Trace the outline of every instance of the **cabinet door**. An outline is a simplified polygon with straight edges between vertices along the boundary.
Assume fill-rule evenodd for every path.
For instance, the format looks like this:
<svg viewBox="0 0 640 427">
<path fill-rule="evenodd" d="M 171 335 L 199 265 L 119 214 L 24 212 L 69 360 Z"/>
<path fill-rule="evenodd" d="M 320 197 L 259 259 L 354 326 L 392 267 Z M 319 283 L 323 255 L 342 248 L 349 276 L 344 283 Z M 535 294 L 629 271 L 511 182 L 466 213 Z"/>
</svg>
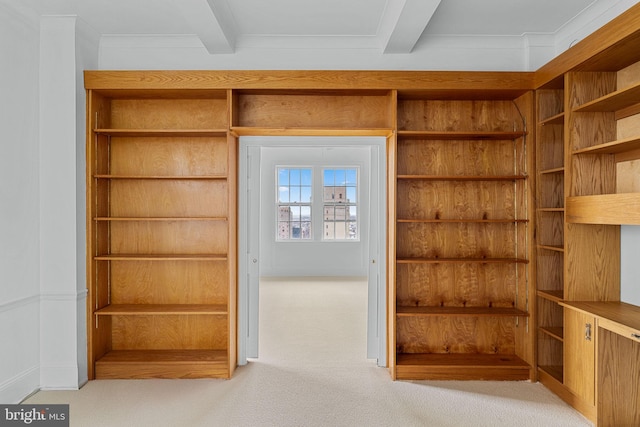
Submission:
<svg viewBox="0 0 640 427">
<path fill-rule="evenodd" d="M 590 405 L 594 405 L 595 383 L 595 335 L 596 327 L 594 317 L 565 307 L 564 312 L 564 383 L 573 393 Z"/>
</svg>

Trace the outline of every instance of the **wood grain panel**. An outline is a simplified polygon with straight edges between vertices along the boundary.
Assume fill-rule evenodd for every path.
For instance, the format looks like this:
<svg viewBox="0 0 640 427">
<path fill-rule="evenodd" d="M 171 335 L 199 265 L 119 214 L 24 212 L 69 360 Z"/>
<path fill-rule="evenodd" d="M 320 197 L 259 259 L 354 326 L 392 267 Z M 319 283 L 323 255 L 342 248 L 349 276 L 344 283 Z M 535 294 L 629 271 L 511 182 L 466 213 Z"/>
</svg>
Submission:
<svg viewBox="0 0 640 427">
<path fill-rule="evenodd" d="M 640 381 L 640 344 L 632 340 L 609 331 L 600 328 L 598 337 L 599 341 L 598 348 L 598 394 L 599 398 L 597 404 L 598 426 L 614 427 L 619 426 L 635 426 L 640 425 L 640 397 L 638 385 Z"/>
<path fill-rule="evenodd" d="M 173 379 L 178 378 L 182 379 L 205 378 L 229 378 L 230 374 L 228 370 L 228 359 L 225 351 L 207 350 L 154 350 L 138 351 L 121 350 L 110 352 L 96 362 L 96 379 L 119 379 L 123 378 L 132 379 L 162 378 Z"/>
<path fill-rule="evenodd" d="M 398 104 L 398 130 L 454 131 L 506 131 L 523 130 L 523 123 L 513 102 L 509 101 L 491 101 L 479 100 L 469 101 L 463 100 L 459 101 L 419 100 L 400 100 Z"/>
<path fill-rule="evenodd" d="M 478 182 L 446 181 L 399 180 L 397 184 L 397 214 L 399 219 L 456 219 L 467 220 L 490 219 L 515 219 L 514 199 L 516 194 L 513 182 L 489 181 Z"/>
<path fill-rule="evenodd" d="M 228 185 L 226 181 L 218 180 L 111 180 L 111 196 L 110 200 L 111 208 L 110 217 L 168 217 L 227 217 L 228 211 Z"/>
<path fill-rule="evenodd" d="M 539 211 L 537 215 L 538 216 L 537 241 L 539 245 L 563 247 L 564 239 L 563 237 L 564 233 L 564 212 L 551 212 Z"/>
<path fill-rule="evenodd" d="M 559 372 L 559 375 L 555 374 L 556 371 L 547 367 L 563 367 L 563 346 L 562 342 L 549 336 L 546 334 L 539 332 L 538 335 L 538 365 L 551 372 L 556 379 L 561 382 L 563 381 L 562 371 Z"/>
<path fill-rule="evenodd" d="M 564 357 L 564 384 L 574 393 L 582 399 L 589 405 L 595 405 L 595 357 L 596 325 L 594 317 L 568 308 L 564 310 L 564 342 L 565 346 Z M 585 339 L 585 331 L 586 325 L 590 325 L 591 335 L 591 340 Z"/>
<path fill-rule="evenodd" d="M 538 177 L 537 187 L 539 191 L 538 208 L 544 209 L 555 208 L 564 208 L 564 200 L 565 176 L 562 171 L 557 173 L 549 173 L 539 174 Z"/>
<path fill-rule="evenodd" d="M 421 175 L 464 176 L 472 175 L 487 176 L 514 175 L 521 174 L 523 169 L 519 163 L 515 149 L 518 142 L 510 141 L 479 141 L 425 140 L 400 140 L 398 147 L 398 175 Z"/>
<path fill-rule="evenodd" d="M 540 297 L 537 302 L 538 320 L 538 325 L 546 328 L 563 327 L 563 308 L 557 303 Z"/>
<path fill-rule="evenodd" d="M 564 91 L 560 89 L 541 89 L 536 91 L 536 99 L 537 119 L 539 123 L 543 122 L 552 117 L 556 116 L 564 111 Z"/>
<path fill-rule="evenodd" d="M 308 94 L 304 92 L 300 95 L 292 94 L 240 94 L 238 98 L 238 125 L 249 127 L 279 128 L 391 128 L 391 120 L 389 113 L 390 98 L 386 96 L 352 96 Z"/>
<path fill-rule="evenodd" d="M 397 319 L 397 352 L 402 353 L 469 353 L 498 354 L 514 354 L 514 318 L 472 317 L 402 317 Z"/>
<path fill-rule="evenodd" d="M 486 223 L 401 223 L 397 225 L 397 256 L 401 258 L 516 258 L 515 247 L 516 231 L 517 225 L 512 224 Z"/>
<path fill-rule="evenodd" d="M 538 127 L 538 142 L 538 152 L 537 165 L 539 170 L 543 171 L 551 169 L 560 168 L 564 166 L 564 124 L 547 124 Z"/>
<path fill-rule="evenodd" d="M 227 129 L 227 104 L 226 99 L 113 99 L 111 103 L 111 128 L 136 129 Z"/>
<path fill-rule="evenodd" d="M 161 138 L 145 137 L 112 137 L 110 145 L 111 166 L 109 173 L 113 175 L 156 176 L 227 176 L 227 146 L 226 137 L 219 138 L 209 137 L 185 137 L 181 138 L 165 137 Z"/>
<path fill-rule="evenodd" d="M 514 381 L 531 379 L 529 372 L 530 366 L 517 356 L 511 355 L 479 354 L 397 354 L 398 364 L 397 368 L 398 374 L 398 379 L 421 380 L 506 380 Z"/>
<path fill-rule="evenodd" d="M 121 262 L 111 261 L 111 303 L 116 304 L 220 304 L 227 305 L 228 297 L 228 270 L 226 262 L 189 262 L 167 261 L 161 262 L 139 261 Z"/>
<path fill-rule="evenodd" d="M 640 193 L 640 160 L 634 160 L 630 161 L 617 163 L 617 178 L 616 193 Z"/>
<path fill-rule="evenodd" d="M 108 136 L 104 135 L 96 135 L 91 136 L 94 138 L 92 150 L 95 157 L 91 162 L 92 170 L 94 174 L 108 174 L 110 165 L 110 149 Z M 103 194 L 102 192 L 98 192 L 94 195 L 99 196 Z"/>
<path fill-rule="evenodd" d="M 571 165 L 573 174 L 569 196 L 583 196 L 603 194 L 613 194 L 616 190 L 616 167 L 615 156 L 611 155 L 603 154 L 601 155 L 577 155 L 572 157 Z"/>
<path fill-rule="evenodd" d="M 570 301 L 614 301 L 619 300 L 620 290 L 620 226 L 603 225 L 567 224 L 565 229 L 569 232 L 565 236 L 565 244 L 573 249 L 565 253 L 565 298 Z"/>
<path fill-rule="evenodd" d="M 640 133 L 640 114 L 636 114 L 634 115 L 617 120 L 617 130 L 616 139 L 620 140 L 628 138 L 637 137 Z"/>
<path fill-rule="evenodd" d="M 568 80 L 567 88 L 568 90 L 565 100 L 569 108 L 565 108 L 565 112 L 569 112 L 585 104 L 615 91 L 616 89 L 616 73 L 612 72 L 572 72 L 567 74 Z"/>
<path fill-rule="evenodd" d="M 617 88 L 622 89 L 631 86 L 640 82 L 640 60 L 622 69 L 617 72 Z"/>
<path fill-rule="evenodd" d="M 515 300 L 516 266 L 512 264 L 492 264 L 462 263 L 460 264 L 398 264 L 397 269 L 397 305 L 402 306 L 470 307 L 515 307 Z"/>
<path fill-rule="evenodd" d="M 616 125 L 614 113 L 599 113 L 576 113 L 570 122 L 570 143 L 569 147 L 573 151 L 592 146 L 609 142 L 616 139 Z"/>
<path fill-rule="evenodd" d="M 573 197 L 567 198 L 567 205 L 566 218 L 568 223 L 597 224 L 608 224 L 612 225 L 631 224 L 636 225 L 640 224 L 640 196 L 636 193 L 624 193 L 620 194 L 611 194 L 588 196 Z"/>
<path fill-rule="evenodd" d="M 226 254 L 228 250 L 228 233 L 226 221 L 177 221 L 173 222 L 147 221 L 118 221 L 111 224 L 110 254 Z"/>
<path fill-rule="evenodd" d="M 217 93 L 216 89 L 272 89 L 351 90 L 387 90 L 420 91 L 420 96 L 432 93 L 441 96 L 483 96 L 488 99 L 492 96 L 502 99 L 510 99 L 533 88 L 534 73 L 512 72 L 408 71 L 315 70 L 203 70 L 195 71 L 175 70 L 111 71 L 94 71 L 88 70 L 84 72 L 86 89 L 97 89 L 102 93 L 121 96 L 139 96 L 148 92 L 154 97 L 170 96 L 177 91 L 177 97 L 184 97 L 184 92 L 193 92 L 195 97 L 199 92 L 210 93 Z"/>
<path fill-rule="evenodd" d="M 133 316 L 113 316 L 112 320 L 113 326 L 112 332 L 113 350 L 181 350 L 214 349 L 223 350 L 227 348 L 228 326 L 226 315 L 172 315 L 162 316 L 152 315 L 146 316 L 137 315 Z"/>
<path fill-rule="evenodd" d="M 540 290 L 550 290 L 563 291 L 564 253 L 560 252 L 543 249 L 538 250 L 536 255 L 537 281 L 536 287 Z"/>
</svg>

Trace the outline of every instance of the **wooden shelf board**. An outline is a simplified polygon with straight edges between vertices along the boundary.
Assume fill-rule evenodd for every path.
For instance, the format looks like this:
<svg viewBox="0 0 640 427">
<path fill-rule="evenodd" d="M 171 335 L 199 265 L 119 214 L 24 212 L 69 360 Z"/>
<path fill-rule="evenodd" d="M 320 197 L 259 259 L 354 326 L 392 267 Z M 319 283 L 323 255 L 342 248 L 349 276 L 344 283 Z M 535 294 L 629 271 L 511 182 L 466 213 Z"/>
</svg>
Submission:
<svg viewBox="0 0 640 427">
<path fill-rule="evenodd" d="M 491 224 L 503 224 L 524 223 L 528 223 L 530 220 L 520 219 L 397 219 L 397 223 L 440 223 L 445 224 L 468 223 Z"/>
<path fill-rule="evenodd" d="M 622 302 L 601 302 L 579 301 L 564 301 L 561 305 L 576 309 L 590 315 L 596 316 L 636 330 L 640 330 L 640 306 L 638 306 Z"/>
<path fill-rule="evenodd" d="M 188 176 L 174 175 L 170 176 L 156 175 L 149 175 L 145 176 L 137 175 L 122 175 L 100 174 L 96 174 L 92 176 L 96 179 L 102 179 L 145 180 L 226 180 L 228 177 L 225 175 L 200 175 Z"/>
<path fill-rule="evenodd" d="M 541 332 L 559 341 L 563 341 L 564 340 L 563 335 L 563 328 L 561 327 L 552 327 L 548 326 L 542 327 L 542 326 L 538 328 Z"/>
<path fill-rule="evenodd" d="M 121 221 L 125 222 L 148 221 L 152 222 L 156 221 L 160 222 L 183 221 L 226 221 L 229 219 L 225 217 L 95 217 L 94 220 L 97 221 Z"/>
<path fill-rule="evenodd" d="M 141 378 L 229 378 L 229 364 L 226 350 L 115 350 L 107 353 L 95 362 L 95 374 L 97 379 Z"/>
<path fill-rule="evenodd" d="M 548 125 L 558 125 L 563 124 L 565 119 L 565 115 L 563 111 L 560 113 L 541 120 L 539 121 L 539 125 L 543 126 Z"/>
<path fill-rule="evenodd" d="M 562 174 L 565 172 L 565 168 L 563 167 L 557 167 L 559 168 L 555 168 L 540 170 L 539 173 L 543 175 L 546 174 Z"/>
<path fill-rule="evenodd" d="M 548 207 L 544 208 L 538 208 L 537 211 L 540 212 L 553 212 L 564 213 L 565 211 L 566 210 L 562 207 L 556 207 L 550 208 L 552 207 Z"/>
<path fill-rule="evenodd" d="M 640 101 L 640 83 L 616 91 L 594 100 L 586 103 L 574 109 L 577 112 L 613 112 L 621 110 L 639 103 Z"/>
<path fill-rule="evenodd" d="M 481 316 L 498 317 L 509 317 L 513 316 L 522 317 L 528 317 L 530 313 L 511 307 L 458 307 L 452 306 L 442 307 L 438 306 L 434 307 L 421 306 L 417 307 L 413 306 L 399 306 L 396 310 L 396 315 L 400 317 L 431 316 L 467 316 L 476 317 Z"/>
<path fill-rule="evenodd" d="M 491 176 L 468 176 L 452 175 L 448 176 L 436 175 L 397 175 L 397 179 L 412 180 L 446 181 L 506 181 L 523 180 L 529 178 L 525 175 Z"/>
<path fill-rule="evenodd" d="M 614 225 L 629 224 L 636 225 L 640 224 L 640 193 L 623 193 L 619 194 L 612 194 L 581 196 L 568 197 L 566 203 L 566 221 L 569 223 L 592 224 L 603 224 Z"/>
<path fill-rule="evenodd" d="M 227 136 L 227 129 L 118 129 L 98 128 L 93 130 L 93 133 L 113 136 L 132 137 L 142 137 L 146 136 L 163 137 L 179 137 L 183 136 L 196 137 L 204 137 Z"/>
<path fill-rule="evenodd" d="M 359 128 L 303 128 L 289 127 L 275 128 L 253 127 L 233 126 L 231 129 L 232 134 L 236 136 L 382 136 L 387 137 L 393 134 L 392 128 L 375 128 L 371 129 Z"/>
<path fill-rule="evenodd" d="M 478 354 L 413 354 L 401 353 L 396 355 L 396 378 L 400 380 L 406 379 L 425 380 L 530 380 L 530 367 L 525 361 L 514 355 Z"/>
<path fill-rule="evenodd" d="M 540 380 L 545 386 L 552 388 L 553 386 L 549 387 L 546 383 L 543 378 L 555 381 L 557 383 L 554 385 L 558 385 L 562 387 L 563 379 L 563 365 L 540 365 L 537 370 L 542 374 Z"/>
<path fill-rule="evenodd" d="M 617 140 L 606 143 L 593 146 L 573 151 L 573 155 L 586 154 L 617 154 L 640 149 L 640 136 L 636 136 L 620 140 Z"/>
<path fill-rule="evenodd" d="M 564 248 L 563 246 L 551 245 L 544 245 L 540 244 L 542 245 L 537 245 L 537 248 L 547 250 L 559 252 L 564 252 Z"/>
<path fill-rule="evenodd" d="M 486 264 L 491 263 L 528 263 L 529 261 L 525 259 L 515 258 L 397 258 L 396 262 L 400 264 L 419 263 L 482 263 Z"/>
<path fill-rule="evenodd" d="M 558 303 L 562 302 L 564 297 L 564 291 L 562 290 L 538 290 L 537 295 L 542 298 Z"/>
<path fill-rule="evenodd" d="M 99 255 L 94 257 L 95 260 L 114 261 L 226 261 L 228 256 L 221 254 L 110 254 L 108 255 Z"/>
<path fill-rule="evenodd" d="M 121 315 L 226 315 L 228 312 L 226 305 L 216 304 L 111 304 L 94 312 L 95 315 L 104 315 L 108 316 Z"/>
</svg>

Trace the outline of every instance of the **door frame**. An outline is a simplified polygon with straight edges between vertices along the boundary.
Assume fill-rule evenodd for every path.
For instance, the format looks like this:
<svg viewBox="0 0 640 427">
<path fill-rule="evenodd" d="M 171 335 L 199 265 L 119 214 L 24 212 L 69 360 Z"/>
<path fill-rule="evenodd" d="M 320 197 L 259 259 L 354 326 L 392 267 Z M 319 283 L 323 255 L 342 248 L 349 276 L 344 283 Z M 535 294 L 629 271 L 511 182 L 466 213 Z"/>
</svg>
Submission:
<svg viewBox="0 0 640 427">
<path fill-rule="evenodd" d="M 387 367 L 387 298 L 386 263 L 387 215 L 386 202 L 387 138 L 382 136 L 362 137 L 337 136 L 323 137 L 302 136 L 298 137 L 248 136 L 241 136 L 239 140 L 238 175 L 238 311 L 237 352 L 239 365 L 246 365 L 248 358 L 255 357 L 258 353 L 258 303 L 259 255 L 251 250 L 249 240 L 259 233 L 259 221 L 249 214 L 250 198 L 255 192 L 260 190 L 259 175 L 255 177 L 255 171 L 259 169 L 261 147 L 313 146 L 318 147 L 330 147 L 361 146 L 369 147 L 370 163 L 370 205 L 372 209 L 370 215 L 370 228 L 376 227 L 375 238 L 369 239 L 368 254 L 367 339 L 367 358 L 376 359 L 379 367 Z M 259 252 L 259 241 L 256 248 Z"/>
</svg>

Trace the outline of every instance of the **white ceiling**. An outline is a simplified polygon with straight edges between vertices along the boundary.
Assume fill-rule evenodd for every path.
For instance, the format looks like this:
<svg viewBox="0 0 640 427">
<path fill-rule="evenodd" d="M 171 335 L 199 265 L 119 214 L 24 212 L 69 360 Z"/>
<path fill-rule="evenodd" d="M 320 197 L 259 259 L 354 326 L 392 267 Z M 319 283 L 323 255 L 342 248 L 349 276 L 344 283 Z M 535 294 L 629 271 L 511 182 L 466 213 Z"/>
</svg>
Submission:
<svg viewBox="0 0 640 427">
<path fill-rule="evenodd" d="M 242 45 L 279 46 L 288 44 L 300 47 L 308 43 L 314 46 L 340 47 L 345 45 L 380 50 L 386 53 L 409 53 L 419 43 L 436 36 L 465 36 L 474 35 L 497 36 L 520 36 L 528 34 L 554 34 L 574 19 L 598 3 L 605 3 L 611 0 L 172 0 L 12 0 L 18 2 L 29 2 L 41 15 L 76 15 L 101 35 L 179 35 L 196 34 L 210 53 L 233 53 Z"/>
</svg>

